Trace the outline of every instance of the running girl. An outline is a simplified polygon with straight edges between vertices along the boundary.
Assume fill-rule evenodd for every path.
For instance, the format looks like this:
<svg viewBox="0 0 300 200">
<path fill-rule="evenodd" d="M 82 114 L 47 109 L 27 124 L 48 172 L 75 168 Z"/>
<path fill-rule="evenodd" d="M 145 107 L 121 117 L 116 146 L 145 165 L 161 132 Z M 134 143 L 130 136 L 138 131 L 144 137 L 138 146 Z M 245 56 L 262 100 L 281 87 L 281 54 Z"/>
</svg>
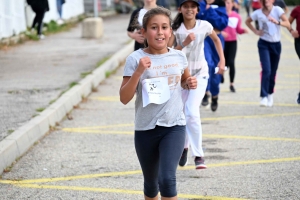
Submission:
<svg viewBox="0 0 300 200">
<path fill-rule="evenodd" d="M 169 46 L 173 45 L 176 38 L 176 49 L 182 50 L 186 55 L 188 60 L 188 67 L 191 75 L 197 78 L 197 90 L 183 90 L 182 95 L 184 103 L 184 110 L 186 118 L 186 138 L 185 145 L 179 165 L 184 167 L 187 163 L 187 154 L 190 142 L 192 155 L 194 158 L 196 169 L 205 169 L 206 167 L 204 160 L 204 154 L 202 148 L 202 129 L 201 125 L 199 107 L 204 96 L 207 87 L 209 75 L 209 70 L 204 53 L 204 41 L 207 36 L 211 38 L 218 53 L 220 60 L 217 66 L 220 68 L 219 73 L 224 73 L 225 63 L 221 41 L 213 29 L 212 25 L 207 21 L 196 19 L 196 15 L 199 11 L 199 4 L 197 0 L 185 0 L 180 3 L 179 12 L 175 18 L 172 28 L 174 32 L 169 42 Z"/>
<path fill-rule="evenodd" d="M 260 106 L 273 106 L 273 95 L 275 84 L 275 79 L 279 63 L 281 51 L 280 32 L 280 26 L 290 29 L 290 24 L 282 8 L 273 5 L 274 0 L 260 0 L 263 7 L 255 11 L 246 19 L 246 24 L 256 35 L 260 36 L 258 43 L 258 48 L 259 54 L 262 70 L 260 97 L 261 97 Z M 259 30 L 255 29 L 251 23 L 251 22 L 257 20 L 259 24 Z"/>
<path fill-rule="evenodd" d="M 230 85 L 229 87 L 231 92 L 235 92 L 234 82 L 235 72 L 235 60 L 237 49 L 237 34 L 243 34 L 248 32 L 247 29 L 243 29 L 241 26 L 241 17 L 239 14 L 232 10 L 232 9 L 234 5 L 234 0 L 225 0 L 226 10 L 229 19 L 228 20 L 228 26 L 221 32 L 224 37 L 225 41 L 224 54 L 226 62 L 226 66 L 228 66 L 229 67 Z"/>
<path fill-rule="evenodd" d="M 136 93 L 135 110 L 135 134 L 134 139 L 136 151 L 143 172 L 144 180 L 144 194 L 146 200 L 150 199 L 157 200 L 159 190 L 163 200 L 173 200 L 177 199 L 176 183 L 176 169 L 184 147 L 185 131 L 185 125 L 186 123 L 183 111 L 183 104 L 181 96 L 181 87 L 188 89 L 197 89 L 197 82 L 196 78 L 190 76 L 186 56 L 180 51 L 166 47 L 172 34 L 171 25 L 170 11 L 161 7 L 150 9 L 144 16 L 141 31 L 146 40 L 146 48 L 137 50 L 130 54 L 126 60 L 124 71 L 123 80 L 120 90 L 120 99 L 123 104 L 127 104 L 133 97 Z"/>
</svg>

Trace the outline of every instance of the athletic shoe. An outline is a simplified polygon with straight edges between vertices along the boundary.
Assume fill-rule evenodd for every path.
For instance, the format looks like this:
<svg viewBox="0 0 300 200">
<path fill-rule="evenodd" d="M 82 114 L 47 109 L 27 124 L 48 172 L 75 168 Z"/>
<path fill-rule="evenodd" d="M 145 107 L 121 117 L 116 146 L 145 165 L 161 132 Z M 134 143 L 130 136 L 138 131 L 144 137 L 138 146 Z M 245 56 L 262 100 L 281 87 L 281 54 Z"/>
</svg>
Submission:
<svg viewBox="0 0 300 200">
<path fill-rule="evenodd" d="M 300 91 L 298 95 L 297 103 L 300 105 Z"/>
<path fill-rule="evenodd" d="M 218 107 L 218 97 L 213 98 L 212 96 L 211 101 L 212 101 L 211 104 L 211 109 L 214 113 L 217 109 Z"/>
<path fill-rule="evenodd" d="M 179 166 L 183 167 L 187 165 L 188 161 L 187 157 L 188 155 L 188 150 L 186 147 L 183 151 L 182 155 L 179 162 Z"/>
<path fill-rule="evenodd" d="M 261 97 L 260 105 L 261 107 L 265 107 L 268 106 L 268 98 L 267 97 L 263 97 L 262 99 Z"/>
<path fill-rule="evenodd" d="M 201 105 L 203 106 L 207 106 L 209 104 L 208 97 L 209 99 L 209 95 L 205 93 L 204 97 L 203 97 Z"/>
<path fill-rule="evenodd" d="M 204 162 L 204 159 L 201 157 L 195 157 L 195 161 L 194 159 L 195 163 L 195 166 L 196 170 L 201 169 L 206 169 L 207 167 Z"/>
<path fill-rule="evenodd" d="M 268 104 L 266 104 L 270 107 L 274 106 L 273 105 L 273 94 L 269 94 L 267 98 L 268 98 Z"/>
<path fill-rule="evenodd" d="M 39 39 L 42 39 L 40 40 L 45 39 L 45 35 L 41 34 L 42 35 L 38 35 Z"/>
<path fill-rule="evenodd" d="M 234 93 L 236 92 L 234 86 L 232 84 L 230 87 L 230 91 Z"/>
</svg>

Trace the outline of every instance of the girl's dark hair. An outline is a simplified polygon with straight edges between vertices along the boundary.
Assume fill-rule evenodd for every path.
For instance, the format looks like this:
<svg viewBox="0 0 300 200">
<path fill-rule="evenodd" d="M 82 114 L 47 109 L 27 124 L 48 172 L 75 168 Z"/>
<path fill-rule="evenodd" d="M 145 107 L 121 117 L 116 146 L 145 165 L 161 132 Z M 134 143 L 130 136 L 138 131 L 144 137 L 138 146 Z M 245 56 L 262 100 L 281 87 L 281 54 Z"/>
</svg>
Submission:
<svg viewBox="0 0 300 200">
<path fill-rule="evenodd" d="M 266 2 L 265 0 L 260 0 L 263 8 L 266 9 L 267 9 L 266 4 L 265 6 Z"/>
<path fill-rule="evenodd" d="M 178 13 L 174 19 L 172 26 L 173 31 L 176 31 L 180 26 L 182 22 L 183 24 L 184 19 L 183 18 L 183 14 L 182 13 Z"/>
<path fill-rule="evenodd" d="M 182 13 L 178 13 L 175 18 L 172 25 L 172 29 L 175 31 L 180 27 L 181 23 L 183 23 L 184 20 L 183 15 Z M 198 5 L 197 8 L 197 9 L 199 13 L 200 9 Z M 182 6 L 181 4 L 180 8 Z"/>
<path fill-rule="evenodd" d="M 159 7 L 158 5 L 158 7 L 150 9 L 150 10 L 146 12 L 143 18 L 143 22 L 142 27 L 146 30 L 147 30 L 147 26 L 151 18 L 157 15 L 163 15 L 169 18 L 169 26 L 171 27 L 172 20 L 171 18 L 171 14 L 170 10 L 166 9 L 167 8 Z M 145 48 L 149 46 L 148 45 L 146 38 L 144 41 L 144 44 Z"/>
</svg>

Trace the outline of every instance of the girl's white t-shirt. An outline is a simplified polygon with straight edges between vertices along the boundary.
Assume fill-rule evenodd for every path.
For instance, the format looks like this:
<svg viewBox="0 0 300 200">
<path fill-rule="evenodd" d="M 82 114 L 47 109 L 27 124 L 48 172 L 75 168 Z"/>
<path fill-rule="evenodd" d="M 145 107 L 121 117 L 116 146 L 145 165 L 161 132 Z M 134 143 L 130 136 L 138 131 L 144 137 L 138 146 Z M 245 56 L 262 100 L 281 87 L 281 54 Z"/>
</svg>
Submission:
<svg viewBox="0 0 300 200">
<path fill-rule="evenodd" d="M 185 53 L 188 60 L 188 64 L 189 70 L 192 76 L 197 76 L 199 75 L 203 77 L 209 77 L 209 71 L 207 62 L 205 58 L 204 51 L 204 41 L 206 37 L 212 33 L 213 29 L 212 25 L 208 22 L 204 20 L 196 20 L 195 28 L 187 30 L 183 23 L 181 25 L 175 32 L 174 30 L 174 34 L 176 38 L 176 43 L 178 44 L 182 44 L 182 43 L 190 33 L 194 33 L 195 37 L 195 40 L 190 43 L 189 45 L 185 46 L 181 51 Z"/>
<path fill-rule="evenodd" d="M 143 18 L 145 14 L 148 10 L 147 10 L 143 8 L 139 11 L 138 20 L 138 22 L 141 27 L 142 27 L 143 22 Z"/>
<path fill-rule="evenodd" d="M 265 15 L 262 11 L 262 9 L 257 9 L 259 10 L 254 11 L 250 16 L 253 21 L 258 21 L 260 30 L 264 31 L 263 32 L 263 35 L 259 37 L 262 39 L 269 42 L 279 42 L 281 38 L 280 29 L 280 25 L 274 24 L 273 22 L 269 21 L 268 16 Z M 269 15 L 278 21 L 280 21 L 280 18 L 283 13 L 284 15 L 284 13 L 283 9 L 278 6 L 273 6 L 273 7 Z"/>
</svg>

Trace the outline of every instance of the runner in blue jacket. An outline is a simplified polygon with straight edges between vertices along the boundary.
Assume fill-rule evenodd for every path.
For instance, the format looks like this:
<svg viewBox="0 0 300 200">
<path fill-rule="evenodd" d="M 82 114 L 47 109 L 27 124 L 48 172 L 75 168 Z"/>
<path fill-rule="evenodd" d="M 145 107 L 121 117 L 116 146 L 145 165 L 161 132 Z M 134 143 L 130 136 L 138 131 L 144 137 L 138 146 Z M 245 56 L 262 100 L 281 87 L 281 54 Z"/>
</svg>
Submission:
<svg viewBox="0 0 300 200">
<path fill-rule="evenodd" d="M 211 94 L 211 110 L 216 111 L 218 107 L 218 103 L 219 85 L 222 77 L 223 76 L 219 74 L 215 74 L 215 69 L 219 61 L 219 57 L 212 40 L 210 37 L 206 37 L 204 45 L 204 49 L 205 57 L 207 61 L 209 68 L 209 79 L 207 88 L 206 93 L 202 101 L 202 105 L 206 107 L 209 103 L 208 101 L 209 95 L 209 91 Z M 224 39 L 222 35 L 221 36 L 221 31 L 227 27 L 228 23 L 228 16 L 226 10 L 225 4 L 223 0 L 200 0 L 200 10 L 196 17 L 198 19 L 205 20 L 212 24 L 215 32 L 216 32 L 222 43 L 224 49 Z"/>
</svg>

